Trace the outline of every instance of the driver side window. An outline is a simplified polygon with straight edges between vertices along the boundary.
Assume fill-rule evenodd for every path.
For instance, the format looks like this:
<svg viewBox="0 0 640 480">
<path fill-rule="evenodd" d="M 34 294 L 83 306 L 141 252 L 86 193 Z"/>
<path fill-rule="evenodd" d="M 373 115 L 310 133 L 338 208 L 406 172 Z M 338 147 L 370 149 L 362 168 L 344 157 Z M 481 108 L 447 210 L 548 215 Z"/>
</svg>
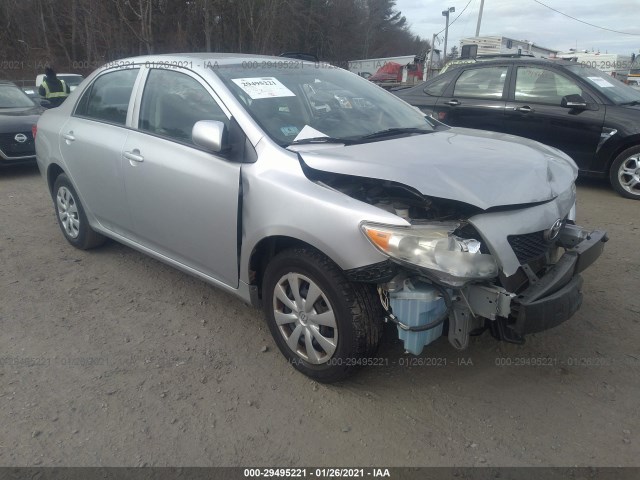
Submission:
<svg viewBox="0 0 640 480">
<path fill-rule="evenodd" d="M 518 67 L 517 71 L 515 93 L 515 101 L 528 102 L 561 106 L 562 97 L 567 95 L 576 94 L 584 96 L 584 92 L 579 86 L 569 79 L 550 70 L 534 67 Z"/>
<path fill-rule="evenodd" d="M 195 123 L 201 120 L 216 120 L 224 123 L 228 126 L 229 120 L 218 104 L 198 81 L 186 74 L 174 71 L 161 69 L 152 69 L 147 79 L 140 108 L 139 129 L 184 143 L 192 144 L 192 130 Z"/>
<path fill-rule="evenodd" d="M 449 84 L 452 78 L 452 75 L 442 74 L 437 77 L 427 86 L 423 90 L 427 95 L 432 96 L 438 97 L 442 96 L 445 90 Z"/>
</svg>

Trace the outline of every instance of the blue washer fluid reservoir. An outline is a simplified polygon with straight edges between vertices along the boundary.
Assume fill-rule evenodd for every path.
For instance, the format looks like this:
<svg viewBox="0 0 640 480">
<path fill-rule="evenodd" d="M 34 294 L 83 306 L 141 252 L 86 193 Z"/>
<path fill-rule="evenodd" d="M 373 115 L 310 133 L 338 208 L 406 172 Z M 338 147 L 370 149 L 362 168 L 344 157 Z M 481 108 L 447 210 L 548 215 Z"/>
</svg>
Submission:
<svg viewBox="0 0 640 480">
<path fill-rule="evenodd" d="M 418 326 L 425 325 L 434 321 L 446 311 L 446 304 L 439 291 L 425 283 L 418 283 L 414 284 L 408 280 L 405 280 L 402 290 L 389 292 L 390 305 L 395 316 L 404 324 L 410 326 Z M 416 332 L 406 331 L 397 326 L 399 338 L 404 342 L 404 349 L 415 355 L 419 355 L 425 346 L 439 338 L 443 333 L 443 323 L 428 330 Z"/>
</svg>

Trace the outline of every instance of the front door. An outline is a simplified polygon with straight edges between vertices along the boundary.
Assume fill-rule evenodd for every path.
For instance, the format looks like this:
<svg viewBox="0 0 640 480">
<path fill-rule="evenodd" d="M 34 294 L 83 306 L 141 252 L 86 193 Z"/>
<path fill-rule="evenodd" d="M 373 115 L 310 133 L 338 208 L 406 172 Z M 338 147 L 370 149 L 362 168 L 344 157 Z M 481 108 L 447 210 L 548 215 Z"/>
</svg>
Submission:
<svg viewBox="0 0 640 480">
<path fill-rule="evenodd" d="M 133 235 L 139 243 L 188 267 L 212 277 L 228 285 L 238 287 L 238 212 L 240 184 L 240 164 L 197 147 L 190 138 L 193 126 L 198 120 L 220 120 L 228 126 L 229 119 L 206 86 L 194 75 L 186 71 L 151 69 L 146 80 L 139 109 L 138 128 L 130 133 L 122 151 L 127 197 L 133 221 Z"/>
<path fill-rule="evenodd" d="M 598 104 L 588 92 L 582 88 L 572 79 L 554 70 L 537 66 L 518 66 L 515 70 L 515 78 L 506 111 L 506 120 L 509 133 L 532 139 L 557 148 L 570 156 L 581 169 L 588 168 L 599 144 L 605 113 L 604 106 Z M 588 109 L 574 109 L 561 107 L 562 97 L 573 94 L 581 95 L 588 103 Z"/>
</svg>

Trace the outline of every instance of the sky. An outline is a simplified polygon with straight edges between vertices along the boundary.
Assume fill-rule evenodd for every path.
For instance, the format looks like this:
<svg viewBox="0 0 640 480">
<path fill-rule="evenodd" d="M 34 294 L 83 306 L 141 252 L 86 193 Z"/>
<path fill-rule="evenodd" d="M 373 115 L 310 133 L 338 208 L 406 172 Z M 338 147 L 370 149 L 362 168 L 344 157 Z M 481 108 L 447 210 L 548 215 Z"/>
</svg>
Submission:
<svg viewBox="0 0 640 480">
<path fill-rule="evenodd" d="M 628 35 L 601 30 L 578 22 L 553 11 L 532 0 L 485 0 L 480 35 L 485 36 L 504 36 L 519 40 L 528 40 L 547 48 L 565 51 L 574 48 L 627 55 L 640 52 L 640 0 L 541 0 L 545 4 L 555 9 L 589 23 L 610 29 L 636 34 Z M 450 14 L 450 24 L 470 0 L 396 0 L 396 7 L 407 18 L 413 33 L 431 41 L 432 35 L 445 29 L 445 18 L 441 12 L 449 7 L 455 7 L 457 12 Z M 459 46 L 459 40 L 464 37 L 475 36 L 475 32 L 481 0 L 471 0 L 468 7 L 449 29 L 447 51 L 454 45 Z M 443 42 L 435 45 L 442 50 Z M 444 42 L 444 31 L 439 38 Z"/>
</svg>

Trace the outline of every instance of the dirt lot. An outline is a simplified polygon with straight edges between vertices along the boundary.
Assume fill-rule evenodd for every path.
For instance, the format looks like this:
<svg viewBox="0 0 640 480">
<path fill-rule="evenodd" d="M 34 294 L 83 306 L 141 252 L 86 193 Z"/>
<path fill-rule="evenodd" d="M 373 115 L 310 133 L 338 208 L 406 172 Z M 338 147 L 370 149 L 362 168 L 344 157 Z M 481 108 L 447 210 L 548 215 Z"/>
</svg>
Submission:
<svg viewBox="0 0 640 480">
<path fill-rule="evenodd" d="M 92 252 L 77 251 L 65 241 L 56 224 L 50 198 L 36 168 L 0 172 L 0 406 L 0 465 L 154 465 L 253 465 L 400 466 L 404 465 L 615 466 L 637 465 L 640 449 L 640 203 L 618 197 L 603 182 L 580 182 L 578 223 L 608 229 L 611 239 L 602 258 L 585 274 L 585 301 L 579 314 L 556 329 L 529 337 L 524 347 L 495 342 L 488 334 L 473 339 L 469 350 L 458 354 L 443 338 L 423 352 L 422 362 L 441 365 L 404 366 L 408 358 L 393 335 L 387 335 L 379 353 L 389 365 L 365 369 L 351 381 L 335 386 L 318 385 L 293 370 L 278 352 L 259 313 L 229 295 L 115 242 Z"/>
</svg>

